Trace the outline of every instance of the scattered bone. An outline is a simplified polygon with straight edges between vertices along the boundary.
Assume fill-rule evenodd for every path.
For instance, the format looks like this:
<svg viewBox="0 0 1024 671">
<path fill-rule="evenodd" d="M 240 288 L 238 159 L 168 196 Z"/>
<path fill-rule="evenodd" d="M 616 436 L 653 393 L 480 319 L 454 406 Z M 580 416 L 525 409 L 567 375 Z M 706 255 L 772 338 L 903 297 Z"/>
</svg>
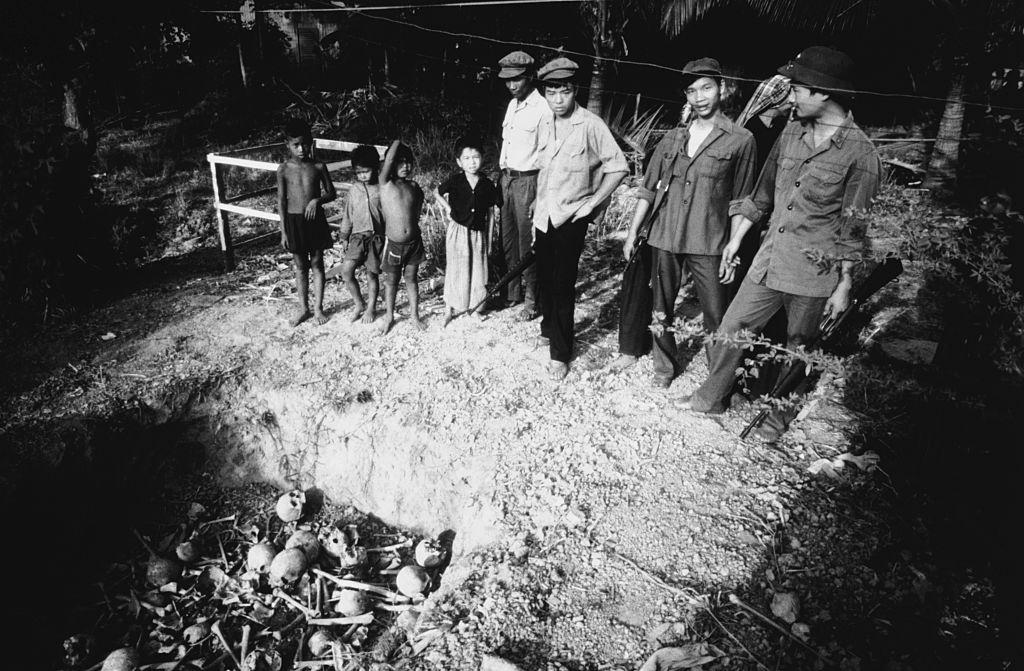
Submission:
<svg viewBox="0 0 1024 671">
<path fill-rule="evenodd" d="M 317 617 L 319 613 L 301 603 L 280 589 L 275 589 L 274 594 L 276 597 L 284 601 L 297 610 L 305 614 L 309 618 Z"/>
<path fill-rule="evenodd" d="M 406 597 L 402 595 L 381 587 L 353 580 L 345 579 L 332 575 L 319 569 L 313 569 L 314 573 L 323 577 L 333 582 L 340 587 L 346 587 L 369 592 L 400 602 L 409 601 Z"/>
<path fill-rule="evenodd" d="M 212 623 L 211 627 L 211 631 L 216 637 L 232 660 L 237 668 L 241 669 L 242 667 L 241 662 L 234 652 L 234 650 L 221 629 L 220 622 L 219 620 Z"/>
<path fill-rule="evenodd" d="M 405 540 L 391 545 L 367 548 L 367 552 L 383 553 L 395 551 L 401 549 L 413 547 L 412 539 L 407 539 Z"/>
<path fill-rule="evenodd" d="M 307 624 L 318 626 L 351 625 L 352 624 L 369 624 L 373 622 L 374 617 L 372 613 L 367 613 L 362 615 L 349 617 L 321 618 L 309 619 Z"/>
</svg>

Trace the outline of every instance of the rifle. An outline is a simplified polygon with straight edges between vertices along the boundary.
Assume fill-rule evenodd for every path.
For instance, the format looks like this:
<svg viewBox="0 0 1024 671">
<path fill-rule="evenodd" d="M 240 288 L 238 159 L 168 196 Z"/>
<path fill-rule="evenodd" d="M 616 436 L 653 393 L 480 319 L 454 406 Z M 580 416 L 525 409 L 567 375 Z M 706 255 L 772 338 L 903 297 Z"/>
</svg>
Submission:
<svg viewBox="0 0 1024 671">
<path fill-rule="evenodd" d="M 536 257 L 533 251 L 529 251 L 518 263 L 496 282 L 483 299 L 475 305 L 452 315 L 450 319 L 446 320 L 445 325 L 455 318 L 480 309 L 487 301 L 492 299 L 511 282 L 519 276 L 536 261 Z"/>
<path fill-rule="evenodd" d="M 851 315 L 858 312 L 865 301 L 903 272 L 903 265 L 899 259 L 889 258 L 875 267 L 865 280 L 856 287 L 848 307 L 836 317 L 825 316 L 820 324 L 817 345 L 822 348 L 838 340 L 841 328 L 848 323 Z M 804 391 L 809 384 L 807 365 L 801 361 L 794 361 L 778 379 L 769 396 L 773 399 L 780 399 L 799 390 Z M 751 431 L 761 425 L 770 413 L 770 408 L 764 408 L 747 424 L 740 434 L 740 439 L 745 439 Z"/>
</svg>

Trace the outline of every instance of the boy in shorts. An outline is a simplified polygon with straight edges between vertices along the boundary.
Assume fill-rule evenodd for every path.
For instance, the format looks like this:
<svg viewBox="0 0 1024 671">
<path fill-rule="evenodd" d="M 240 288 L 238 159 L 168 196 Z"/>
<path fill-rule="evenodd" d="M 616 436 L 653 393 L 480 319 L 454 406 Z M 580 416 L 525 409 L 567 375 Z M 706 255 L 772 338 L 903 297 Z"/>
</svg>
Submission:
<svg viewBox="0 0 1024 671">
<path fill-rule="evenodd" d="M 420 319 L 417 278 L 418 266 L 426 256 L 418 223 L 424 196 L 422 189 L 414 182 L 408 178 L 412 171 L 413 158 L 411 150 L 397 139 L 389 146 L 381 171 L 380 198 L 385 224 L 386 239 L 381 261 L 381 271 L 384 277 L 385 293 L 385 319 L 379 330 L 381 335 L 387 334 L 394 322 L 394 311 L 399 278 L 403 274 L 409 300 L 411 319 L 419 330 L 425 330 L 427 325 Z"/>
<path fill-rule="evenodd" d="M 288 322 L 294 327 L 313 316 L 317 324 L 324 324 L 328 318 L 323 311 L 323 297 L 325 281 L 323 250 L 332 247 L 332 237 L 322 208 L 322 204 L 336 199 L 336 192 L 324 163 L 313 160 L 313 142 L 311 130 L 307 123 L 298 119 L 290 119 L 285 126 L 285 142 L 290 157 L 277 168 L 278 208 L 281 226 L 282 246 L 293 255 L 297 289 L 301 303 L 301 310 Z M 314 312 L 310 313 L 308 297 L 309 272 L 312 266 L 315 300 Z"/>
<path fill-rule="evenodd" d="M 356 180 L 349 188 L 340 229 L 340 240 L 346 245 L 341 272 L 343 281 L 353 299 L 354 305 L 349 317 L 353 322 L 362 317 L 363 324 L 371 324 L 374 320 L 379 287 L 380 259 L 384 237 L 384 228 L 377 177 L 379 158 L 376 148 L 361 144 L 352 152 L 351 160 Z M 360 266 L 365 266 L 367 273 L 367 300 L 364 304 L 359 285 L 355 278 L 355 271 Z"/>
</svg>

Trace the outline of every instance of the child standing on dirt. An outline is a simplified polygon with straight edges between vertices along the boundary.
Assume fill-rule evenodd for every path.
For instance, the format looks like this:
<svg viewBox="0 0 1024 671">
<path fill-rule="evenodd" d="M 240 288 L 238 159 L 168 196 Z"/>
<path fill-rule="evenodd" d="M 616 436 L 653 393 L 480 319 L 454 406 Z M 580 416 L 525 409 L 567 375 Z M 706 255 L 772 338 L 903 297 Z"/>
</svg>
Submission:
<svg viewBox="0 0 1024 671">
<path fill-rule="evenodd" d="M 394 312 L 399 279 L 403 275 L 409 300 L 411 319 L 419 330 L 425 330 L 427 325 L 420 319 L 417 280 L 418 266 L 426 258 L 419 223 L 424 195 L 422 189 L 408 177 L 412 172 L 413 158 L 411 150 L 396 139 L 390 146 L 386 154 L 381 172 L 380 199 L 384 217 L 386 238 L 381 264 L 385 288 L 385 317 L 380 329 L 381 336 L 387 334 L 394 322 Z"/>
<path fill-rule="evenodd" d="M 323 250 L 332 247 L 332 237 L 322 208 L 322 204 L 336 199 L 336 193 L 325 164 L 313 160 L 313 141 L 310 126 L 302 120 L 292 119 L 285 126 L 285 139 L 289 157 L 277 169 L 278 208 L 281 226 L 282 246 L 293 255 L 297 289 L 301 303 L 301 311 L 288 322 L 294 327 L 313 316 L 317 324 L 324 324 L 328 319 L 323 310 L 323 298 L 325 279 Z M 315 299 L 314 312 L 309 309 L 308 290 L 310 269 L 312 267 Z"/>
<path fill-rule="evenodd" d="M 453 175 L 436 189 L 435 198 L 448 219 L 446 238 L 446 263 L 444 289 L 446 312 L 445 325 L 453 319 L 456 312 L 463 312 L 486 299 L 487 259 L 494 209 L 501 204 L 497 187 L 486 177 L 479 173 L 482 160 L 481 143 L 475 139 L 463 138 L 458 142 L 456 163 L 463 173 Z"/>
<path fill-rule="evenodd" d="M 376 148 L 366 145 L 360 145 L 352 152 L 351 161 L 356 180 L 349 188 L 340 228 L 340 240 L 346 245 L 341 271 L 343 281 L 353 299 L 354 305 L 349 318 L 354 322 L 361 317 L 364 324 L 371 324 L 377 318 L 375 313 L 379 287 L 380 259 L 384 238 L 384 227 L 377 176 L 379 158 Z M 365 266 L 367 273 L 367 300 L 364 304 L 359 285 L 355 278 L 355 271 L 360 266 Z"/>
</svg>

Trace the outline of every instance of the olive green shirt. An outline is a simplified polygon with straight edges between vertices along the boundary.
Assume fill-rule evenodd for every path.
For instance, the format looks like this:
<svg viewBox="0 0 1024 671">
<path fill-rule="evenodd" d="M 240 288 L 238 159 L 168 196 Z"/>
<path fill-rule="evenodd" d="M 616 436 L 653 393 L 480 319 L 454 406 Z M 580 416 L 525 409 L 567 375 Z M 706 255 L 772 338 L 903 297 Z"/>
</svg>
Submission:
<svg viewBox="0 0 1024 671">
<path fill-rule="evenodd" d="M 821 253 L 832 260 L 855 260 L 860 258 L 865 244 L 866 212 L 878 190 L 881 171 L 880 158 L 873 144 L 849 115 L 828 141 L 814 148 L 811 128 L 797 121 L 789 123 L 772 149 L 752 195 L 730 203 L 730 214 L 742 214 L 756 224 L 768 223 L 766 235 L 747 275 L 753 281 L 782 292 L 809 297 L 828 297 L 839 282 L 840 274 L 835 262 L 824 269 L 814 258 Z"/>
<path fill-rule="evenodd" d="M 730 229 L 729 206 L 731 200 L 742 199 L 751 193 L 757 176 L 756 171 L 757 148 L 754 135 L 720 114 L 714 121 L 714 127 L 692 157 L 688 156 L 689 129 L 680 128 L 669 132 L 657 146 L 647 168 L 639 197 L 652 205 L 649 216 L 651 225 L 647 240 L 652 247 L 679 254 L 720 255 L 729 238 Z"/>
</svg>

